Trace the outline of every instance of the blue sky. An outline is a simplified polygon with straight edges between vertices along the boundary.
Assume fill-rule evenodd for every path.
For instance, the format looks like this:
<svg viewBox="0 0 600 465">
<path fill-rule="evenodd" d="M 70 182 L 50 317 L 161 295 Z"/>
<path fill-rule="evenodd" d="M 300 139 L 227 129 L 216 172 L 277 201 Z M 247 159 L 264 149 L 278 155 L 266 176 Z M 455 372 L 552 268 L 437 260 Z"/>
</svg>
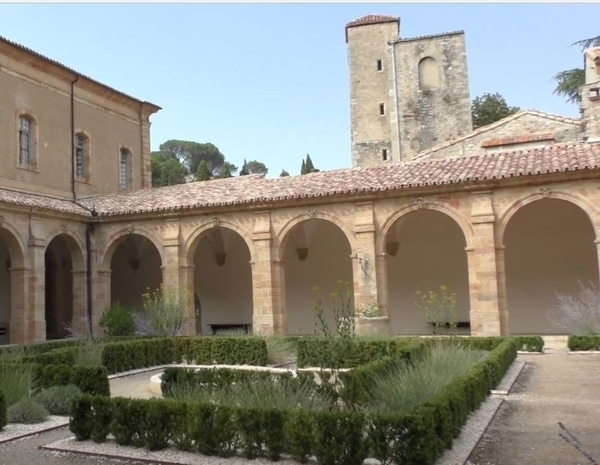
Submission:
<svg viewBox="0 0 600 465">
<path fill-rule="evenodd" d="M 0 34 L 124 92 L 160 105 L 164 109 L 152 118 L 152 145 L 154 150 L 168 138 L 214 143 L 231 162 L 240 166 L 244 158 L 261 160 L 275 177 L 283 169 L 297 175 L 303 157 L 309 152 L 316 167 L 323 170 L 350 167 L 349 95 L 344 24 L 371 12 L 401 16 L 401 37 L 407 37 L 459 30 L 466 32 L 471 98 L 486 92 L 500 92 L 511 105 L 578 117 L 578 107 L 552 94 L 554 73 L 583 65 L 580 50 L 568 46 L 575 41 L 600 34 L 597 26 L 600 4 L 393 4 L 55 4 L 18 5 L 0 4 Z"/>
</svg>

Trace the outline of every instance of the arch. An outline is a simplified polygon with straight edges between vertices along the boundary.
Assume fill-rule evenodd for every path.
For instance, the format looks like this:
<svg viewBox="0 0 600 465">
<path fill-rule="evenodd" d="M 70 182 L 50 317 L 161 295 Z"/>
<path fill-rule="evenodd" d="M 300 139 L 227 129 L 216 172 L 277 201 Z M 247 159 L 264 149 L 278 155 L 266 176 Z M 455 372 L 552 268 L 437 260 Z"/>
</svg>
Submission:
<svg viewBox="0 0 600 465">
<path fill-rule="evenodd" d="M 313 219 L 318 219 L 327 221 L 338 227 L 344 234 L 350 245 L 351 253 L 354 253 L 355 249 L 356 236 L 353 230 L 338 216 L 324 212 L 313 212 L 297 216 L 290 220 L 284 225 L 276 236 L 273 246 L 275 254 L 275 260 L 282 260 L 283 256 L 283 251 L 286 245 L 286 242 L 289 237 L 289 233 L 299 224 L 305 221 Z"/>
<path fill-rule="evenodd" d="M 465 218 L 459 212 L 444 205 L 436 203 L 430 203 L 421 199 L 417 199 L 417 203 L 406 207 L 389 216 L 385 221 L 376 240 L 376 254 L 383 254 L 385 251 L 385 242 L 390 230 L 396 223 L 400 219 L 404 216 L 412 212 L 423 209 L 435 210 L 448 216 L 455 221 L 463 233 L 467 249 L 472 247 L 473 231 L 471 223 Z"/>
<path fill-rule="evenodd" d="M 98 263 L 102 263 L 102 269 L 106 270 L 110 270 L 110 263 L 115 250 L 119 245 L 122 239 L 133 234 L 142 236 L 149 240 L 156 248 L 159 254 L 162 264 L 164 259 L 162 243 L 149 231 L 143 228 L 137 227 L 128 227 L 130 228 L 121 230 L 113 234 L 106 242 L 103 248 L 98 255 Z"/>
<path fill-rule="evenodd" d="M 515 203 L 507 212 L 499 240 L 503 247 L 503 275 L 505 280 L 509 330 L 511 334 L 566 334 L 568 330 L 556 324 L 554 309 L 558 303 L 557 294 L 568 295 L 578 294 L 581 285 L 598 285 L 598 251 L 596 243 L 597 232 L 589 212 L 576 203 L 561 196 L 528 196 L 525 203 Z"/>
<path fill-rule="evenodd" d="M 46 237 L 46 248 L 48 248 L 54 239 L 59 238 L 63 239 L 62 235 L 66 239 L 65 244 L 69 250 L 73 263 L 73 270 L 84 270 L 87 268 L 85 258 L 84 260 L 85 252 L 85 247 L 83 242 L 77 234 L 65 227 L 61 227 L 53 230 Z"/>
<path fill-rule="evenodd" d="M 497 248 L 503 245 L 506 228 L 509 223 L 511 218 L 523 207 L 533 202 L 545 199 L 551 199 L 562 200 L 573 204 L 580 208 L 588 217 L 596 234 L 596 239 L 598 239 L 598 232 L 600 229 L 600 221 L 598 218 L 598 210 L 586 199 L 580 196 L 560 191 L 551 191 L 542 187 L 538 193 L 530 194 L 524 197 L 518 199 L 511 203 L 498 217 L 496 233 Z"/>
<path fill-rule="evenodd" d="M 464 323 L 466 328 L 459 327 L 460 334 L 464 334 L 470 323 L 470 296 L 469 271 L 466 247 L 467 240 L 459 222 L 445 212 L 435 208 L 413 208 L 408 213 L 392 216 L 394 221 L 386 225 L 380 241 L 385 250 L 385 281 L 387 285 L 387 304 L 392 334 L 432 334 L 426 316 L 413 302 L 420 300 L 417 293 L 442 292 L 442 286 L 446 287 L 448 293 L 457 293 L 455 316 L 457 323 Z M 434 316 L 438 318 L 452 318 L 451 314 Z"/>
<path fill-rule="evenodd" d="M 254 258 L 254 244 L 250 235 L 240 227 L 234 223 L 221 220 L 212 220 L 203 224 L 194 229 L 185 242 L 183 248 L 184 252 L 183 255 L 189 264 L 194 262 L 194 256 L 198 245 L 206 233 L 216 227 L 222 227 L 230 230 L 238 234 L 245 242 L 250 252 L 251 260 Z"/>
<path fill-rule="evenodd" d="M 193 306 L 196 311 L 196 334 L 211 334 L 219 329 L 213 325 L 252 325 L 254 309 L 253 277 L 251 261 L 252 253 L 248 239 L 230 225 L 222 226 L 219 221 L 218 226 L 196 228 L 187 249 L 189 263 L 193 264 L 193 292 L 189 294 L 194 298 Z M 191 298 L 189 304 L 192 305 Z"/>
<path fill-rule="evenodd" d="M 439 68 L 435 59 L 430 56 L 426 56 L 419 61 L 418 66 L 419 89 L 424 91 L 436 89 L 440 86 L 440 77 Z"/>
<path fill-rule="evenodd" d="M 25 267 L 26 248 L 24 242 L 17 229 L 9 223 L 6 222 L 2 216 L 0 216 L 0 240 L 4 240 L 9 252 L 11 261 L 11 268 L 21 268 Z"/>
</svg>

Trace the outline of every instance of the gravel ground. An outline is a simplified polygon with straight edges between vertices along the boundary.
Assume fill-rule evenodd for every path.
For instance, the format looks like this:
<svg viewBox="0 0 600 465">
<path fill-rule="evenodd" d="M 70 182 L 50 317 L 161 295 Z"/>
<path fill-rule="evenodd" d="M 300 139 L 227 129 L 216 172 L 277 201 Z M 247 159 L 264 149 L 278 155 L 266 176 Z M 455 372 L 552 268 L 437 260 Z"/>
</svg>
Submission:
<svg viewBox="0 0 600 465">
<path fill-rule="evenodd" d="M 519 355 L 527 364 L 495 417 L 467 462 L 472 465 L 510 465 L 533 464 L 588 465 L 600 462 L 600 398 L 598 391 L 600 384 L 600 355 L 569 355 L 557 352 L 540 356 Z M 561 423 L 571 435 L 561 428 Z M 569 439 L 569 443 L 562 436 Z"/>
<path fill-rule="evenodd" d="M 0 443 L 2 443 L 13 440 L 17 438 L 38 433 L 42 431 L 63 426 L 68 425 L 69 421 L 69 417 L 61 416 L 50 416 L 46 422 L 35 424 L 8 424 L 0 433 Z"/>
</svg>

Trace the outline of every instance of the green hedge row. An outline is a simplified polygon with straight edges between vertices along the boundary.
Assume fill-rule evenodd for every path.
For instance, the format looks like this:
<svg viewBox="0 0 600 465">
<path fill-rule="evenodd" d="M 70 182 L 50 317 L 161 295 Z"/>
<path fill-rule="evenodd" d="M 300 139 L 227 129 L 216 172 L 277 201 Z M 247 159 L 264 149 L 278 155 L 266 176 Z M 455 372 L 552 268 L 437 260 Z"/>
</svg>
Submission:
<svg viewBox="0 0 600 465">
<path fill-rule="evenodd" d="M 4 393 L 0 390 L 0 430 L 1 432 L 8 423 L 8 412 L 6 400 Z"/>
<path fill-rule="evenodd" d="M 209 404 L 189 404 L 161 399 L 146 400 L 120 398 L 112 399 L 83 395 L 74 402 L 70 427 L 78 440 L 104 441 L 108 434 L 113 434 L 117 444 L 157 450 L 164 449 L 171 441 L 181 450 L 196 451 L 206 455 L 230 457 L 240 448 L 246 458 L 264 456 L 277 461 L 284 452 L 303 463 L 313 454 L 321 465 L 343 464 L 350 465 L 361 465 L 368 456 L 384 462 L 406 465 L 432 465 L 459 434 L 470 413 L 477 409 L 500 380 L 516 357 L 519 341 L 512 337 L 498 343 L 488 356 L 465 374 L 457 378 L 440 393 L 408 414 L 368 414 L 356 411 L 315 412 L 307 411 L 242 408 Z"/>
<path fill-rule="evenodd" d="M 32 367 L 34 390 L 37 391 L 54 386 L 73 384 L 77 386 L 83 393 L 102 396 L 110 396 L 110 389 L 107 369 L 102 366 L 92 366 L 46 365 L 27 363 Z M 13 363 L 3 363 L 2 366 L 12 365 L 16 365 Z"/>
<path fill-rule="evenodd" d="M 568 341 L 568 348 L 572 351 L 600 351 L 600 335 L 590 335 L 588 336 L 569 336 Z"/>
<path fill-rule="evenodd" d="M 183 337 L 175 338 L 156 338 L 148 340 L 108 343 L 104 347 L 102 355 L 102 363 L 108 370 L 110 374 L 136 369 L 181 362 L 185 360 L 199 364 L 245 364 L 263 366 L 267 365 L 267 347 L 266 342 L 263 338 L 253 337 L 199 337 L 195 338 Z"/>
</svg>

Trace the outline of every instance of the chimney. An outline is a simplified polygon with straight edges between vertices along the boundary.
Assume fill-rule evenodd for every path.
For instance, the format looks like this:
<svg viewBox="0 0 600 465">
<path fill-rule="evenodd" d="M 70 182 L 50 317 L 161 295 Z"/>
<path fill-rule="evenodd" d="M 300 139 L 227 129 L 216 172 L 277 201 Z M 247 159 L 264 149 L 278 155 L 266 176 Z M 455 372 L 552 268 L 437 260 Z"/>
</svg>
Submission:
<svg viewBox="0 0 600 465">
<path fill-rule="evenodd" d="M 584 54 L 585 70 L 584 68 L 585 79 L 585 83 L 580 89 L 581 100 L 580 109 L 583 124 L 582 129 L 583 139 L 589 143 L 596 143 L 600 142 L 600 47 L 595 47 L 585 50 Z"/>
</svg>

